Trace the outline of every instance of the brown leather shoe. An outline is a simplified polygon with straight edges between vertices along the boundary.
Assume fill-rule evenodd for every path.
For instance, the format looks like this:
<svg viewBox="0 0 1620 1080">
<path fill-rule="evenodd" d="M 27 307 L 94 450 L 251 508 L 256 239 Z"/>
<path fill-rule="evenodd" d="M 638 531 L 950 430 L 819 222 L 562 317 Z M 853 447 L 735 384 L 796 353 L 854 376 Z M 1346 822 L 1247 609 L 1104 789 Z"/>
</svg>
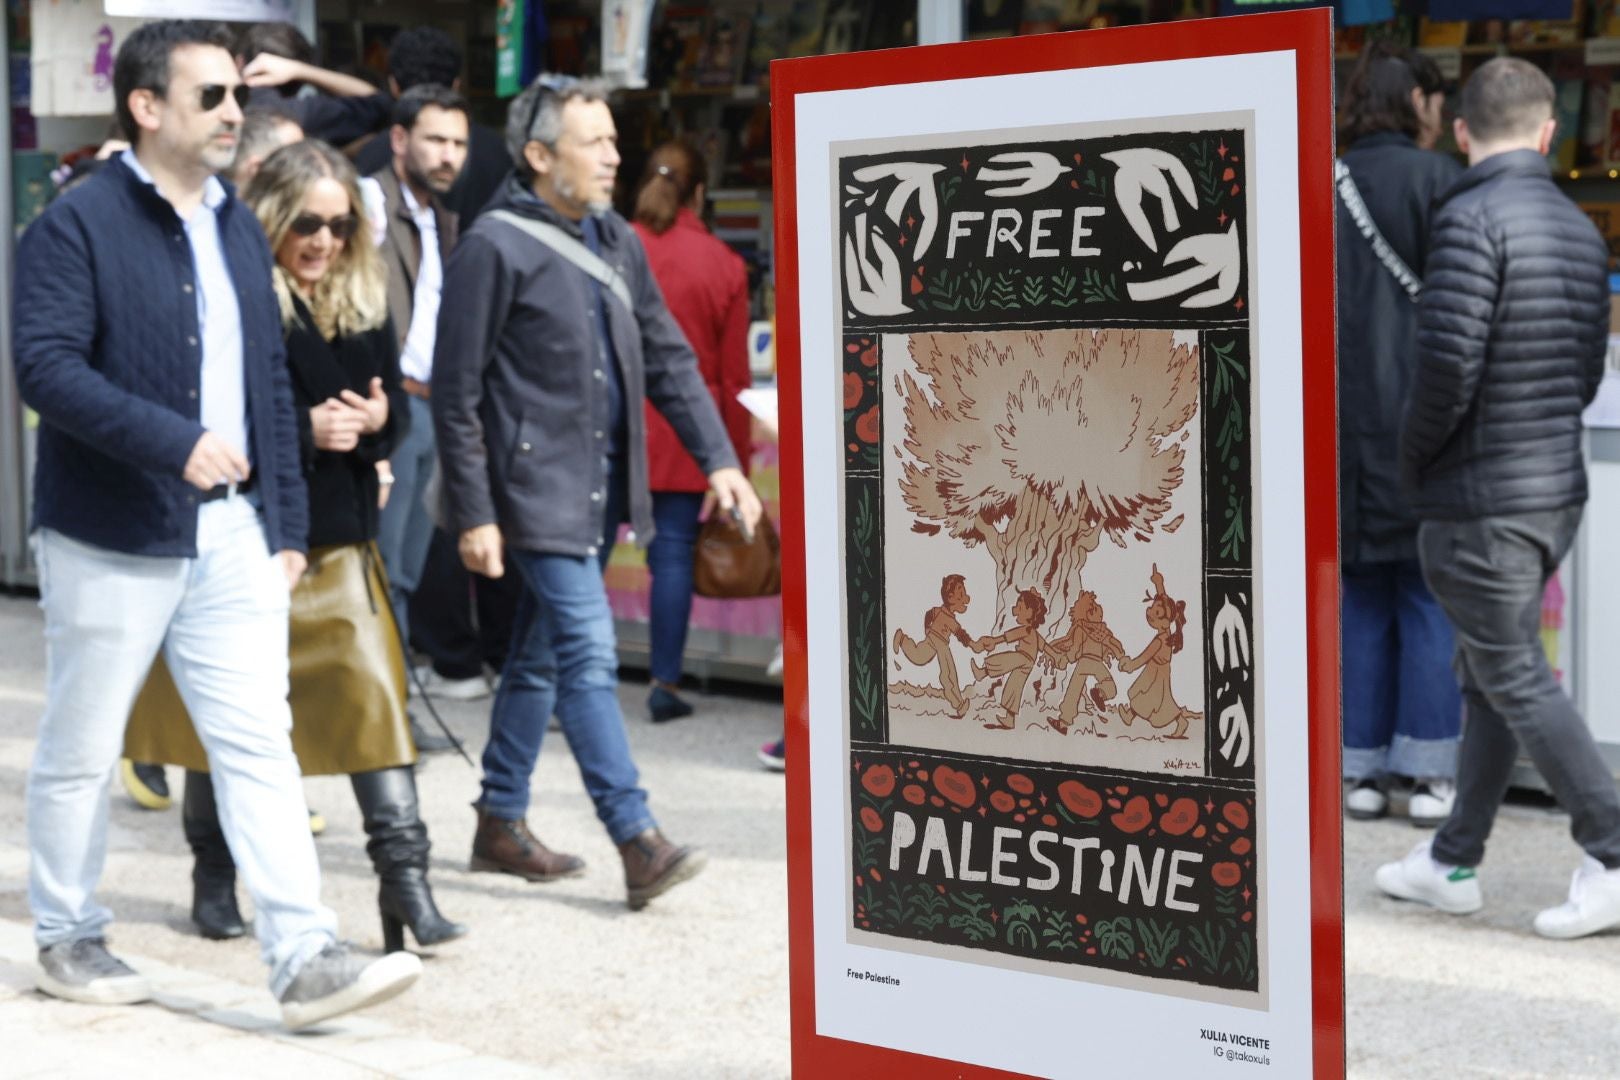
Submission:
<svg viewBox="0 0 1620 1080">
<path fill-rule="evenodd" d="M 673 845 L 657 828 L 650 828 L 618 847 L 624 863 L 627 889 L 627 902 L 630 910 L 641 910 L 650 901 L 676 885 L 693 877 L 706 865 L 707 857 L 702 851 L 690 847 Z"/>
<path fill-rule="evenodd" d="M 475 871 L 508 873 L 535 882 L 545 882 L 578 875 L 583 872 L 586 863 L 578 856 L 552 851 L 531 833 L 524 819 L 510 820 L 495 817 L 478 807 L 478 822 L 469 869 Z"/>
</svg>

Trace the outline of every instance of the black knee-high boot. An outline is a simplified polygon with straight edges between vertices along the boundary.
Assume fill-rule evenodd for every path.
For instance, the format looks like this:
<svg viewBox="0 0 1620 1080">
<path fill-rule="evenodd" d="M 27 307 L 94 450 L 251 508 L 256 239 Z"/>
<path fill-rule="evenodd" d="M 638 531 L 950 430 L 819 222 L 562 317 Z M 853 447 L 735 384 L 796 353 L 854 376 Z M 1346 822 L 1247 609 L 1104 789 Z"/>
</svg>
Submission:
<svg viewBox="0 0 1620 1080">
<path fill-rule="evenodd" d="M 367 850 L 380 880 L 379 905 L 386 951 L 393 952 L 404 950 L 403 926 L 408 925 L 419 946 L 433 946 L 465 935 L 467 926 L 447 920 L 437 909 L 427 878 L 429 843 L 426 827 L 421 820 L 413 768 L 405 766 L 353 774 L 351 780 L 368 836 Z"/>
<path fill-rule="evenodd" d="M 220 824 L 212 782 L 209 774 L 187 770 L 182 805 L 183 829 L 194 855 L 192 919 L 203 937 L 216 941 L 244 936 L 246 929 L 235 896 L 235 866 Z"/>
</svg>

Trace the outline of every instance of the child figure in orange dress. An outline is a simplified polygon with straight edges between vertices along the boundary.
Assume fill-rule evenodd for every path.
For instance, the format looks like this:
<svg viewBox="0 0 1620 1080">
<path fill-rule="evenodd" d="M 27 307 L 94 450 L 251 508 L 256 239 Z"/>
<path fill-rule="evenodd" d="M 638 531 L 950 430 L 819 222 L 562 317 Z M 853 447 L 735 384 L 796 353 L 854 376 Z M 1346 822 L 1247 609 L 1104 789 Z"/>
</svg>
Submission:
<svg viewBox="0 0 1620 1080">
<path fill-rule="evenodd" d="M 1186 620 L 1184 602 L 1173 600 L 1166 592 L 1162 575 L 1154 564 L 1151 577 L 1154 591 L 1148 598 L 1147 623 L 1156 632 L 1153 640 L 1141 653 L 1118 666 L 1122 674 L 1143 669 L 1128 691 L 1128 701 L 1121 706 L 1121 719 L 1128 726 L 1136 719 L 1143 719 L 1155 728 L 1173 727 L 1166 739 L 1185 739 L 1190 720 L 1202 718 L 1202 714 L 1182 707 L 1174 700 L 1171 681 L 1171 660 L 1183 648 L 1183 632 Z"/>
<path fill-rule="evenodd" d="M 982 665 L 974 661 L 971 668 L 975 678 L 1008 676 L 1000 701 L 1003 716 L 1001 722 L 984 724 L 986 728 L 997 730 L 1011 730 L 1015 724 L 1024 688 L 1037 660 L 1044 653 L 1055 665 L 1057 656 L 1037 629 L 1046 618 L 1045 600 L 1033 590 L 1020 590 L 1012 611 L 1016 625 L 1005 633 L 994 637 L 981 637 L 976 644 L 984 651 L 999 644 L 1013 645 L 1012 649 L 989 656 Z"/>
</svg>

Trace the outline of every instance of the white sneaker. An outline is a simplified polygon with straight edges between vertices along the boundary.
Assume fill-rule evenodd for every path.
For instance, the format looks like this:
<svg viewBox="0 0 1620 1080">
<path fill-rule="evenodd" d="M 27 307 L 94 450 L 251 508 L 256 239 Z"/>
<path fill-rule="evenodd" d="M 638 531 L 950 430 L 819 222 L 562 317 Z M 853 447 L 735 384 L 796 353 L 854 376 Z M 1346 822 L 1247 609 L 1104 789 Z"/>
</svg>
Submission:
<svg viewBox="0 0 1620 1080">
<path fill-rule="evenodd" d="M 1479 911 L 1484 904 L 1475 869 L 1437 863 L 1430 854 L 1430 842 L 1426 840 L 1413 848 L 1403 859 L 1380 866 L 1375 873 L 1375 882 L 1382 891 L 1391 897 L 1422 903 L 1449 914 L 1468 914 Z"/>
<path fill-rule="evenodd" d="M 1562 939 L 1578 938 L 1620 925 L 1620 869 L 1608 870 L 1596 859 L 1587 855 L 1572 877 L 1568 900 L 1564 904 L 1539 912 L 1534 921 L 1534 930 L 1543 937 Z"/>
<path fill-rule="evenodd" d="M 1345 812 L 1352 818 L 1359 820 L 1373 820 L 1381 817 L 1387 812 L 1388 798 L 1374 780 L 1367 779 L 1358 782 L 1345 797 Z"/>
<path fill-rule="evenodd" d="M 432 697 L 458 701 L 475 701 L 489 696 L 492 690 L 489 680 L 482 675 L 461 679 L 451 679 L 438 675 L 428 664 L 418 669 L 419 683 L 413 679 L 410 689 L 410 696 L 419 696 L 423 690 Z M 423 689 L 418 691 L 418 685 Z"/>
<path fill-rule="evenodd" d="M 1419 782 L 1413 789 L 1408 806 L 1408 814 L 1412 824 L 1417 827 L 1432 828 L 1444 823 L 1450 816 L 1456 800 L 1456 788 L 1453 781 L 1442 779 L 1432 779 Z"/>
</svg>

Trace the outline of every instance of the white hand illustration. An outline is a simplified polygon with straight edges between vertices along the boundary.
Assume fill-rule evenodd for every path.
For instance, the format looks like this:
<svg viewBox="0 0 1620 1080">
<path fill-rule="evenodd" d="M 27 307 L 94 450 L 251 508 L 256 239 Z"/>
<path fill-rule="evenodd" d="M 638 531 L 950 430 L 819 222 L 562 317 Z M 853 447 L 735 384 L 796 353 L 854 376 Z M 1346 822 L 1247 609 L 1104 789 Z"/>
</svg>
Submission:
<svg viewBox="0 0 1620 1080">
<path fill-rule="evenodd" d="M 1166 298 L 1213 280 L 1211 287 L 1182 301 L 1183 308 L 1209 308 L 1223 303 L 1235 297 L 1240 274 L 1241 260 L 1235 220 L 1224 233 L 1204 234 L 1187 237 L 1174 246 L 1164 260 L 1166 268 L 1189 259 L 1194 265 L 1163 278 L 1127 284 L 1127 291 L 1134 301 L 1148 301 Z"/>
<path fill-rule="evenodd" d="M 910 199 L 915 194 L 919 201 L 920 225 L 912 252 L 913 260 L 920 261 L 928 249 L 937 227 L 938 207 L 934 177 L 946 166 L 912 162 L 899 162 L 869 166 L 853 171 L 852 178 L 864 184 L 891 177 L 899 181 L 885 203 L 884 210 L 890 220 L 898 225 Z"/>
<path fill-rule="evenodd" d="M 844 243 L 844 268 L 850 301 L 860 313 L 870 316 L 884 316 L 908 313 L 911 309 L 903 303 L 903 278 L 898 258 L 890 246 L 875 230 L 868 227 L 867 216 L 864 212 L 856 216 L 854 236 L 846 236 Z M 868 245 L 875 262 L 868 260 Z"/>
<path fill-rule="evenodd" d="M 1250 724 L 1242 703 L 1238 702 L 1223 709 L 1218 721 L 1219 734 L 1223 741 L 1220 748 L 1221 755 L 1234 767 L 1241 767 L 1248 762 L 1251 741 Z"/>
<path fill-rule="evenodd" d="M 1215 619 L 1213 627 L 1214 654 L 1218 669 L 1224 672 L 1228 667 L 1247 666 L 1249 662 L 1249 640 L 1242 613 L 1227 597 Z"/>
<path fill-rule="evenodd" d="M 1167 152 L 1149 148 L 1135 148 L 1107 153 L 1100 155 L 1118 167 L 1114 182 L 1115 199 L 1126 219 L 1138 236 L 1151 251 L 1158 252 L 1157 242 L 1147 216 L 1141 205 L 1144 193 L 1155 195 L 1160 201 L 1166 231 L 1174 233 L 1180 225 L 1174 197 L 1169 186 L 1169 180 L 1173 180 L 1187 202 L 1196 206 L 1196 197 L 1192 179 L 1185 165 L 1177 158 Z"/>
<path fill-rule="evenodd" d="M 1041 152 L 1010 152 L 995 155 L 988 160 L 992 163 L 1018 166 L 1000 169 L 981 167 L 976 176 L 977 181 L 988 183 L 1003 183 L 1010 185 L 986 189 L 985 194 L 994 197 L 1014 197 L 1041 191 L 1048 187 L 1063 173 L 1070 170 L 1053 155 Z"/>
</svg>

